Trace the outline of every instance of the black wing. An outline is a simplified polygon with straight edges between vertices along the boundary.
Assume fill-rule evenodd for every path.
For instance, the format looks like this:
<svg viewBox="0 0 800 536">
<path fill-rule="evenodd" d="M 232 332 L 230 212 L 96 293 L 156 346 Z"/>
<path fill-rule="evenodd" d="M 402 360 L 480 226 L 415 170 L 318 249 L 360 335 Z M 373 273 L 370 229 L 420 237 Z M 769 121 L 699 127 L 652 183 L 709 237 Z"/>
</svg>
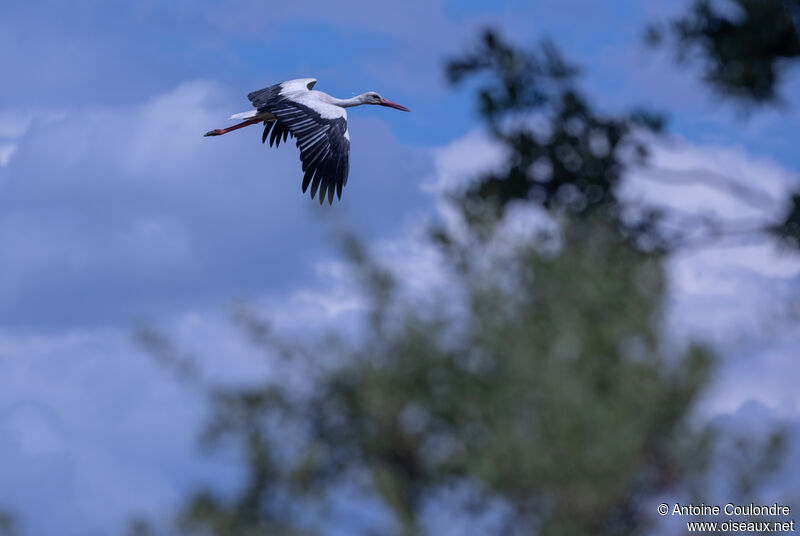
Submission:
<svg viewBox="0 0 800 536">
<path fill-rule="evenodd" d="M 248 93 L 248 98 L 254 107 L 260 109 L 276 102 L 281 99 L 280 92 L 282 88 L 282 84 L 277 84 L 272 86 Z"/>
<path fill-rule="evenodd" d="M 274 116 L 276 120 L 265 121 L 262 143 L 270 136 L 270 146 L 274 143 L 279 146 L 281 138 L 285 141 L 289 135 L 295 137 L 304 173 L 302 188 L 304 194 L 311 185 L 311 195 L 313 199 L 319 189 L 320 204 L 326 196 L 331 204 L 335 192 L 339 200 L 349 173 L 349 143 L 345 116 L 325 119 L 313 108 L 280 95 L 281 88 L 280 84 L 251 93 L 247 96 L 260 112 L 268 112 Z"/>
</svg>

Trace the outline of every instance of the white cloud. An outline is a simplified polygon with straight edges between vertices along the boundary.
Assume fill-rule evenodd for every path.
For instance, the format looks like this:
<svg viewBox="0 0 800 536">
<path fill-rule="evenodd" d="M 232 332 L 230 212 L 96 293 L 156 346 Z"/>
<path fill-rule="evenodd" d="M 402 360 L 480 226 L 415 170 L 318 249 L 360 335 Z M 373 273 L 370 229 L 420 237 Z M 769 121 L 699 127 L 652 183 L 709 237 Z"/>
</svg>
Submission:
<svg viewBox="0 0 800 536">
<path fill-rule="evenodd" d="M 25 135 L 34 123 L 45 123 L 63 118 L 64 114 L 58 111 L 41 109 L 37 110 L 24 112 L 19 110 L 11 109 L 0 110 L 0 167 L 4 167 L 8 165 L 19 148 L 19 138 Z"/>
<path fill-rule="evenodd" d="M 198 426 L 204 411 L 199 394 L 173 381 L 156 363 L 133 345 L 126 331 L 94 329 L 81 332 L 28 334 L 0 332 L 0 360 L 3 370 L 0 392 L 0 459 L 4 460 L 0 474 L 0 503 L 18 510 L 28 534 L 51 534 L 53 526 L 60 526 L 63 534 L 79 534 L 90 530 L 119 528 L 128 516 L 137 512 L 158 516 L 177 505 L 185 490 L 203 479 L 213 477 L 216 482 L 233 482 L 236 476 L 223 460 L 205 460 L 187 454 L 195 449 Z"/>
<path fill-rule="evenodd" d="M 34 118 L 33 114 L 23 113 L 13 110 L 0 111 L 0 138 L 15 138 L 20 136 L 26 132 L 30 126 Z"/>
<path fill-rule="evenodd" d="M 630 199 L 644 199 L 649 205 L 660 206 L 685 214 L 713 214 L 734 221 L 769 221 L 780 217 L 787 191 L 800 184 L 799 174 L 788 171 L 770 159 L 754 157 L 741 148 L 707 144 L 701 145 L 688 143 L 678 137 L 667 139 L 653 139 L 648 165 L 632 173 L 634 179 L 626 182 L 621 190 L 621 196 Z"/>
<path fill-rule="evenodd" d="M 474 130 L 434 151 L 434 160 L 435 167 L 434 174 L 423 186 L 425 190 L 434 195 L 440 197 L 452 190 L 463 186 L 479 179 L 483 174 L 497 170 L 505 163 L 507 152 L 503 146 L 494 140 L 482 130 Z"/>
<path fill-rule="evenodd" d="M 727 241 L 686 250 L 673 255 L 668 265 L 671 285 L 669 322 L 672 329 L 683 335 L 709 341 L 717 346 L 725 362 L 716 385 L 706 402 L 706 412 L 733 411 L 748 400 L 754 400 L 777 411 L 800 404 L 800 397 L 785 380 L 790 372 L 800 373 L 800 366 L 794 362 L 792 348 L 800 347 L 796 309 L 800 301 L 800 254 L 779 245 L 777 241 L 762 237 L 755 241 L 737 242 Z M 712 145 L 698 145 L 675 139 L 654 145 L 652 167 L 635 171 L 623 189 L 623 195 L 657 205 L 676 213 L 669 220 L 678 221 L 686 214 L 711 214 L 723 221 L 743 222 L 752 227 L 774 222 L 783 216 L 783 199 L 800 185 L 800 176 L 770 160 L 748 154 L 744 149 Z M 725 183 L 744 188 L 734 196 Z M 757 193 L 757 199 L 740 194 L 750 189 Z"/>
<path fill-rule="evenodd" d="M 13 144 L 4 144 L 0 145 L 0 167 L 4 167 L 10 162 L 11 158 L 17 150 L 17 145 L 12 143 Z"/>
<path fill-rule="evenodd" d="M 37 122 L 45 123 L 62 119 L 65 115 L 63 111 L 48 109 L 37 109 L 24 111 L 16 109 L 4 109 L 0 111 L 0 138 L 18 138 L 28 132 L 32 125 Z"/>
</svg>

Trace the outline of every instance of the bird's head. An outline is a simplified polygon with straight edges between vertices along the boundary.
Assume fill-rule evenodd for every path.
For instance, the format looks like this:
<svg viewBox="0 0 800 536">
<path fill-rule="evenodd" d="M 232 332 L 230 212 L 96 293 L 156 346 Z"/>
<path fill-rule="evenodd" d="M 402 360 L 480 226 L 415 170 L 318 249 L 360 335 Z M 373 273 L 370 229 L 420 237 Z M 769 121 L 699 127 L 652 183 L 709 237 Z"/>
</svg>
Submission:
<svg viewBox="0 0 800 536">
<path fill-rule="evenodd" d="M 371 91 L 361 95 L 363 104 L 379 105 L 389 107 L 403 111 L 409 112 L 410 110 L 403 106 L 383 98 L 376 92 Z"/>
</svg>

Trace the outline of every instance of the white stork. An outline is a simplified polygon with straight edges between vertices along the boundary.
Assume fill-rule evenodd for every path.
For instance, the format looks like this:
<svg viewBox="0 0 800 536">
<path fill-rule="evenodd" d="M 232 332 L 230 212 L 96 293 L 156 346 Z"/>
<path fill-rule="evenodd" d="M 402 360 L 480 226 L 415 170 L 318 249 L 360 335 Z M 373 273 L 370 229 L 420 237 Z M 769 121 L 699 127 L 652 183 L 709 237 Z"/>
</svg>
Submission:
<svg viewBox="0 0 800 536">
<path fill-rule="evenodd" d="M 349 99 L 339 99 L 322 92 L 312 90 L 317 81 L 313 77 L 288 81 L 249 93 L 248 98 L 256 109 L 232 115 L 230 119 L 245 119 L 245 121 L 227 128 L 211 130 L 204 136 L 218 136 L 243 127 L 263 122 L 265 126 L 262 137 L 263 144 L 271 131 L 270 146 L 279 144 L 282 137 L 285 143 L 288 136 L 293 136 L 299 149 L 304 174 L 302 189 L 304 193 L 311 186 L 312 200 L 319 189 L 319 200 L 322 205 L 327 192 L 329 204 L 333 201 L 334 189 L 340 200 L 342 189 L 348 179 L 350 139 L 346 121 L 347 117 L 345 108 L 365 104 L 385 106 L 408 112 L 408 108 L 385 99 L 373 91 L 361 94 Z"/>
</svg>

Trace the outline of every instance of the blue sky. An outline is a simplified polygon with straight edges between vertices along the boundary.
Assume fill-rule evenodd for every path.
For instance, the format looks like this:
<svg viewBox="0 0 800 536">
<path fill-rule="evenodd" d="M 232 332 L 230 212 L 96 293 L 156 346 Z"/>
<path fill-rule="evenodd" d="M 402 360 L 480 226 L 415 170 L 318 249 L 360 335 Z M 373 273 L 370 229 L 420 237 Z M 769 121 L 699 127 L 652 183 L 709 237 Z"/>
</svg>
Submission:
<svg viewBox="0 0 800 536">
<path fill-rule="evenodd" d="M 668 113 L 675 140 L 657 151 L 659 173 L 715 172 L 766 185 L 776 192 L 798 182 L 800 117 L 797 107 L 766 111 L 748 118 L 701 87 L 694 69 L 675 66 L 667 55 L 641 47 L 643 23 L 678 11 L 686 2 L 562 0 L 488 2 L 425 1 L 265 2 L 260 1 L 53 1 L 4 3 L 0 22 L 0 371 L 0 503 L 19 512 L 33 534 L 104 534 L 137 510 L 159 516 L 197 481 L 231 482 L 230 461 L 190 456 L 204 409 L 200 398 L 173 382 L 131 342 L 131 329 L 144 322 L 165 328 L 182 344 L 207 356 L 227 356 L 203 362 L 210 377 L 236 380 L 263 369 L 259 356 L 236 340 L 225 315 L 231 302 L 248 298 L 291 329 L 337 321 L 357 308 L 336 264 L 333 229 L 346 224 L 415 277 L 425 278 L 424 257 L 408 237 L 438 210 L 437 186 L 471 171 L 493 152 L 481 134 L 469 90 L 448 88 L 442 63 L 474 42 L 478 28 L 492 24 L 521 44 L 549 36 L 584 69 L 583 87 L 601 108 L 612 111 L 644 103 Z M 799 264 L 767 244 L 674 259 L 673 329 L 714 340 L 731 360 L 707 406 L 712 415 L 736 415 L 747 402 L 793 424 L 799 418 L 793 378 L 800 372 L 792 357 L 800 336 L 782 297 L 797 295 Z M 414 110 L 410 114 L 366 107 L 350 112 L 351 172 L 341 203 L 321 208 L 300 193 L 300 167 L 294 146 L 265 150 L 257 132 L 244 130 L 219 138 L 202 138 L 202 132 L 227 125 L 229 114 L 248 109 L 247 92 L 285 79 L 316 76 L 319 89 L 342 98 L 371 89 Z M 740 210 L 704 190 L 661 195 L 726 214 Z M 794 71 L 783 90 L 786 95 L 800 94 L 800 76 Z M 771 332 L 758 323 L 770 318 Z"/>
</svg>

